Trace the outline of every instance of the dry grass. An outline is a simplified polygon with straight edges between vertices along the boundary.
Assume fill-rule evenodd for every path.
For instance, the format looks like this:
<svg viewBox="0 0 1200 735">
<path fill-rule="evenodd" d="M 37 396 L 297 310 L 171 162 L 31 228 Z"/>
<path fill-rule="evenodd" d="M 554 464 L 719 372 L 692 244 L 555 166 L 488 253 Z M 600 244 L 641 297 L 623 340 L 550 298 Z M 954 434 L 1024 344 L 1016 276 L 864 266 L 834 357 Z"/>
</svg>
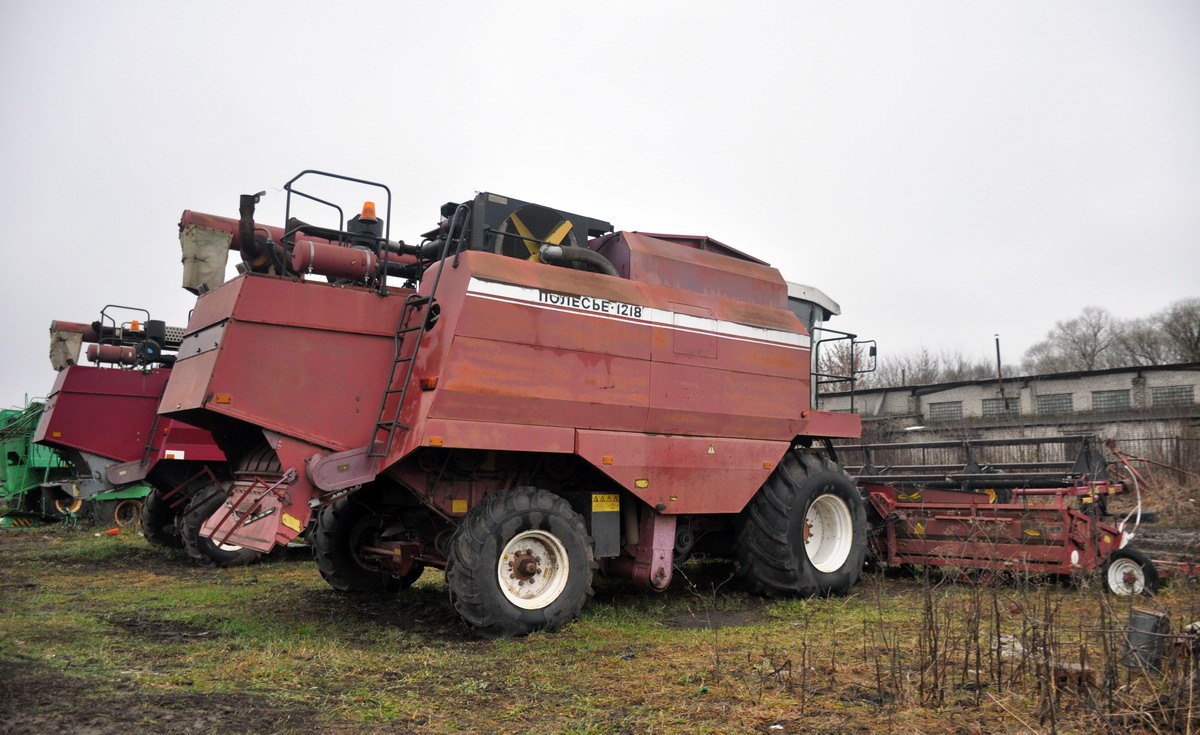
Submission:
<svg viewBox="0 0 1200 735">
<path fill-rule="evenodd" d="M 727 564 L 689 565 L 681 585 L 657 597 L 602 580 L 583 618 L 560 633 L 513 641 L 475 641 L 455 620 L 439 574 L 428 572 L 413 590 L 392 599 L 345 599 L 328 589 L 302 554 L 239 570 L 214 572 L 189 567 L 179 555 L 151 548 L 137 537 L 97 538 L 88 533 L 44 530 L 0 533 L 0 686 L 5 692 L 0 718 L 13 732 L 339 732 L 800 733 L 1189 732 L 1193 722 L 1194 661 L 1186 650 L 1168 658 L 1163 672 L 1151 673 L 1119 666 L 1124 625 L 1134 601 L 1108 597 L 1092 579 L 1073 586 L 1027 579 L 988 586 L 965 585 L 949 577 L 901 578 L 872 575 L 847 599 L 766 602 L 733 589 Z M 1199 588 L 1185 582 L 1157 598 L 1135 602 L 1171 614 L 1176 630 L 1200 617 Z"/>
</svg>

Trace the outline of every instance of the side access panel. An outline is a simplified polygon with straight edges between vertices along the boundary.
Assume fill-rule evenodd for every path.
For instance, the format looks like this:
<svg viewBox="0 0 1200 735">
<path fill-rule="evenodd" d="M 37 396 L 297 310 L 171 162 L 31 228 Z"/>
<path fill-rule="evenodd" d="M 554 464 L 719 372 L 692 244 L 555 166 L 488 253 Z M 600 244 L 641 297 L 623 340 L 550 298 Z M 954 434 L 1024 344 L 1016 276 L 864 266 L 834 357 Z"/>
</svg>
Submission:
<svg viewBox="0 0 1200 735">
<path fill-rule="evenodd" d="M 728 514 L 740 512 L 767 479 L 790 446 L 789 441 L 651 435 L 621 432 L 580 431 L 576 432 L 577 453 L 646 503 L 666 514 Z"/>
</svg>

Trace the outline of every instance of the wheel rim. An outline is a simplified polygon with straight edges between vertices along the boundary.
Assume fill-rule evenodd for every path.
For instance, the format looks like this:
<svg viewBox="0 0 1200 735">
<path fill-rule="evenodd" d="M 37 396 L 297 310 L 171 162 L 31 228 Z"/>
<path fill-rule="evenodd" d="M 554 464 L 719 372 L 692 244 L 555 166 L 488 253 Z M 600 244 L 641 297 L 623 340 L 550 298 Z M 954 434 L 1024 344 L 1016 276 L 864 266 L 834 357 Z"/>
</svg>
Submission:
<svg viewBox="0 0 1200 735">
<path fill-rule="evenodd" d="M 518 534 L 507 543 L 500 555 L 497 570 L 497 575 L 500 588 L 506 598 L 517 607 L 529 610 L 544 608 L 552 603 L 560 596 L 566 585 L 569 572 L 568 556 L 563 545 L 555 535 L 540 530 L 530 530 Z"/>
<path fill-rule="evenodd" d="M 82 506 L 83 500 L 76 498 L 69 499 L 59 499 L 55 500 L 55 509 L 61 514 L 73 514 L 78 512 Z"/>
<path fill-rule="evenodd" d="M 138 500 L 132 499 L 126 499 L 119 503 L 114 510 L 114 521 L 117 526 L 122 528 L 134 525 L 140 521 L 140 517 L 142 505 Z"/>
<path fill-rule="evenodd" d="M 1107 576 L 1109 588 L 1115 593 L 1121 595 L 1134 595 L 1141 594 L 1145 588 L 1145 575 L 1141 565 L 1132 559 L 1122 558 L 1111 561 L 1108 567 Z"/>
<path fill-rule="evenodd" d="M 805 550 L 809 560 L 817 570 L 823 573 L 835 572 L 842 567 L 848 558 L 853 547 L 853 524 L 849 506 L 838 496 L 831 494 L 822 494 L 813 501 L 805 515 L 804 532 Z"/>
</svg>

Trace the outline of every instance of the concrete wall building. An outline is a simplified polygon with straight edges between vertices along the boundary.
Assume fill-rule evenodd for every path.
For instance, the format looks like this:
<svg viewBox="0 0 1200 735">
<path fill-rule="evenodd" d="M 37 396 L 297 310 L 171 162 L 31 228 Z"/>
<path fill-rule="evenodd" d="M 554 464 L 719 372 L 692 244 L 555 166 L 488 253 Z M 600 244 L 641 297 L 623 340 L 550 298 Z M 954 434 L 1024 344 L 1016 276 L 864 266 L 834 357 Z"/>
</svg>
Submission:
<svg viewBox="0 0 1200 735">
<path fill-rule="evenodd" d="M 865 442 L 881 442 L 1057 437 L 1089 435 L 1116 440 L 1122 449 L 1200 473 L 1200 363 L 1180 364 L 1013 377 L 1004 379 L 1003 392 L 997 378 L 928 385 L 855 390 L 852 410 L 850 392 L 823 393 L 818 404 L 822 410 L 853 412 L 863 415 Z"/>
</svg>

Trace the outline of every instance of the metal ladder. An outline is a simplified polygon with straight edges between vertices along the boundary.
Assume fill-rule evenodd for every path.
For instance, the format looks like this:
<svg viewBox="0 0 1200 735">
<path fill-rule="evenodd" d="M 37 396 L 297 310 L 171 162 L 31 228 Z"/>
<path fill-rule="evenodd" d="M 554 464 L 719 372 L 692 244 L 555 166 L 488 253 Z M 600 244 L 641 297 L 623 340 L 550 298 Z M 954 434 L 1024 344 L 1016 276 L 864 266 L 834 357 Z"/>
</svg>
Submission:
<svg viewBox="0 0 1200 735">
<path fill-rule="evenodd" d="M 372 443 L 367 453 L 367 457 L 378 458 L 386 457 L 392 446 L 397 430 L 407 431 L 410 427 L 399 420 L 404 406 L 421 343 L 428 327 L 429 321 L 428 317 L 433 300 L 433 288 L 429 296 L 423 296 L 413 293 L 406 298 L 395 334 L 393 360 L 377 417 Z M 405 355 L 403 348 L 406 334 L 415 333 L 410 350 Z M 399 396 L 390 417 L 386 417 L 389 400 L 394 394 Z M 402 365 L 406 365 L 403 381 L 396 387 L 396 378 Z M 409 324 L 414 318 L 418 320 L 415 325 Z"/>
<path fill-rule="evenodd" d="M 152 422 L 146 441 L 141 459 L 139 464 L 146 464 L 153 456 L 157 454 L 160 448 L 157 443 L 162 416 L 156 413 Z"/>
<path fill-rule="evenodd" d="M 428 294 L 424 296 L 414 293 L 406 298 L 398 323 L 394 341 L 393 361 L 382 398 L 370 445 L 366 456 L 372 458 L 385 458 L 389 453 L 394 442 L 397 431 L 408 431 L 410 427 L 400 421 L 421 344 L 430 324 L 430 310 L 435 306 L 435 296 L 443 273 L 447 265 L 458 268 L 458 255 L 469 231 L 470 209 L 463 203 L 455 211 L 450 220 L 444 245 L 436 260 L 440 265 Z M 411 349 L 407 354 L 402 354 L 405 335 L 415 333 Z M 396 378 L 401 364 L 406 364 L 403 381 L 396 387 Z M 389 400 L 394 395 L 398 395 L 394 410 L 386 419 Z M 452 245 L 456 248 L 452 265 L 449 260 Z M 419 320 L 417 324 L 409 324 L 415 318 Z"/>
</svg>

